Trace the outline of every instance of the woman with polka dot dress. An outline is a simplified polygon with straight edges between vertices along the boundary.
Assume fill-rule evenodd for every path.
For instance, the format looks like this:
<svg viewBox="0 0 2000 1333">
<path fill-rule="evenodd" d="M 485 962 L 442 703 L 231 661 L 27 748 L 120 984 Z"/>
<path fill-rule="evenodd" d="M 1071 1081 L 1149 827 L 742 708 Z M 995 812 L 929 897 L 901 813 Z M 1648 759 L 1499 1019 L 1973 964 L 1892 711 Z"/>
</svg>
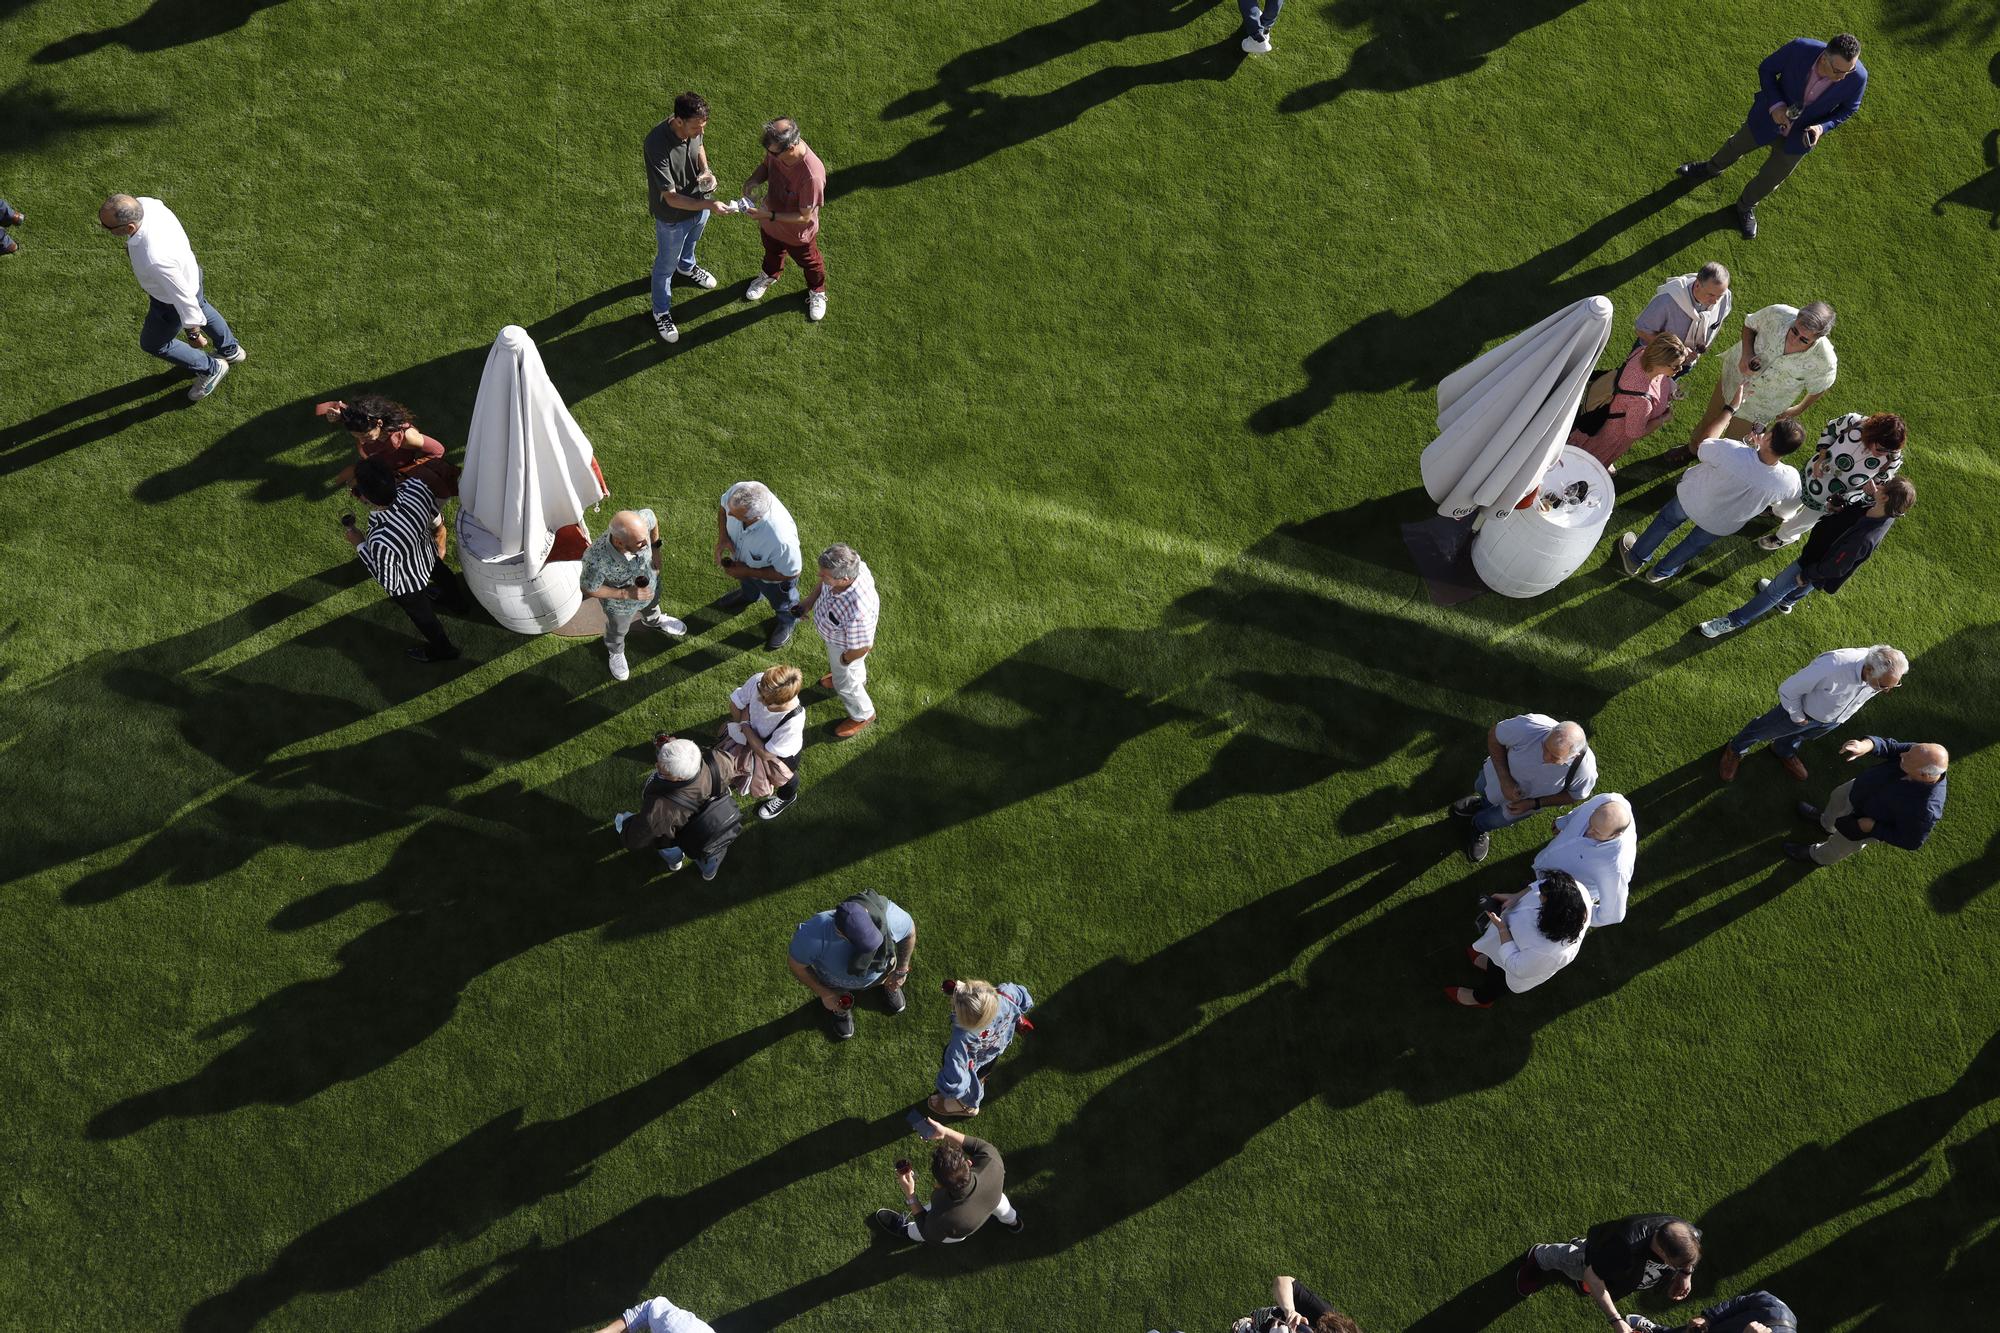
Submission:
<svg viewBox="0 0 2000 1333">
<path fill-rule="evenodd" d="M 1883 413 L 1865 417 L 1855 412 L 1829 421 L 1821 435 L 1815 455 L 1802 474 L 1801 500 L 1776 531 L 1758 540 L 1759 547 L 1774 551 L 1797 541 L 1826 514 L 1868 502 L 1861 489 L 1868 482 L 1884 482 L 1897 474 L 1903 461 L 1902 451 L 1906 438 L 1906 426 L 1899 414 Z"/>
</svg>

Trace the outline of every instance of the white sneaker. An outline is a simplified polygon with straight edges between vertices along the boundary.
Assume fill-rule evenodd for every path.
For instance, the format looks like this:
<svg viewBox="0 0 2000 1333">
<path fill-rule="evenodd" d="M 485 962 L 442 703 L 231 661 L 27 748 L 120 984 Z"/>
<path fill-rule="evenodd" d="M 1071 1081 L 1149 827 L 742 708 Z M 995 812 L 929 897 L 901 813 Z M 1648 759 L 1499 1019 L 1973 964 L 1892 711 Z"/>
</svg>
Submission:
<svg viewBox="0 0 2000 1333">
<path fill-rule="evenodd" d="M 808 291 L 807 296 L 807 317 L 810 322 L 819 322 L 825 317 L 827 306 L 827 294 L 823 291 L 816 292 Z"/>
<path fill-rule="evenodd" d="M 684 636 L 688 630 L 686 624 L 677 618 L 656 611 L 640 617 L 640 623 L 649 628 L 663 632 L 672 637 Z"/>
<path fill-rule="evenodd" d="M 620 652 L 610 654 L 608 659 L 610 674 L 617 681 L 626 681 L 629 677 L 629 668 L 625 654 Z"/>
<path fill-rule="evenodd" d="M 677 343 L 680 336 L 678 329 L 670 314 L 666 313 L 655 312 L 653 317 L 656 327 L 657 334 L 661 341 L 670 344 Z"/>
<path fill-rule="evenodd" d="M 1757 545 L 1762 549 L 1769 551 L 1777 551 L 1790 543 L 1774 533 L 1757 539 Z"/>
<path fill-rule="evenodd" d="M 747 301 L 756 301 L 766 294 L 777 279 L 760 273 L 747 287 L 743 299 Z"/>
<path fill-rule="evenodd" d="M 228 372 L 231 363 L 219 357 L 211 357 L 212 365 L 211 371 L 197 379 L 196 383 L 189 389 L 187 396 L 190 401 L 198 402 L 210 395 Z"/>
<path fill-rule="evenodd" d="M 1720 637 L 1732 631 L 1734 627 L 1727 617 L 1718 617 L 1700 623 L 1698 629 L 1703 636 L 1711 639 Z"/>
<path fill-rule="evenodd" d="M 1269 53 L 1273 48 L 1268 36 L 1263 38 L 1251 37 L 1245 37 L 1241 44 L 1242 50 L 1251 54 L 1260 54 Z"/>
<path fill-rule="evenodd" d="M 225 361 L 233 365 L 243 363 L 247 358 L 247 351 L 239 344 L 236 351 L 223 357 Z"/>
</svg>

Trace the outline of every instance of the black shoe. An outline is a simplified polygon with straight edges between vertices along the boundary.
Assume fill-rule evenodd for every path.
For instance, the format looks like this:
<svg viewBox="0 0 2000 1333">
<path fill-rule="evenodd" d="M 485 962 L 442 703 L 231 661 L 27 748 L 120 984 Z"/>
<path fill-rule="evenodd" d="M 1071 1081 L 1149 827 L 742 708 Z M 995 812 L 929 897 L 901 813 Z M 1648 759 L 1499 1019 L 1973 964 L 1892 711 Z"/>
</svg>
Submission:
<svg viewBox="0 0 2000 1333">
<path fill-rule="evenodd" d="M 1785 842 L 1783 846 L 1783 852 L 1790 859 L 1812 866 L 1819 864 L 1813 859 L 1809 844 L 1793 842 Z"/>
<path fill-rule="evenodd" d="M 1476 794 L 1461 798 L 1450 805 L 1450 813 L 1455 816 L 1463 818 L 1470 818 L 1479 810 L 1483 798 Z"/>
<path fill-rule="evenodd" d="M 1024 1222 L 1017 1209 L 1014 1222 L 1009 1223 L 1003 1222 L 999 1224 L 1013 1234 L 1020 1234 L 1024 1229 Z"/>
<path fill-rule="evenodd" d="M 1516 1292 L 1524 1297 L 1535 1293 L 1555 1280 L 1555 1276 L 1542 1267 L 1535 1258 L 1532 1247 L 1526 1254 L 1516 1269 Z"/>
<path fill-rule="evenodd" d="M 774 627 L 767 637 L 766 646 L 768 651 L 778 651 L 787 645 L 797 632 L 799 620 L 794 619 L 788 622 Z"/>
<path fill-rule="evenodd" d="M 1822 817 L 1822 810 L 1817 806 L 1807 801 L 1799 801 L 1796 805 L 1796 812 L 1801 819 L 1817 824 L 1821 823 Z"/>
<path fill-rule="evenodd" d="M 1758 225 L 1753 208 L 1747 209 L 1739 207 L 1737 210 L 1741 232 L 1745 239 L 1754 239 L 1758 231 Z"/>
<path fill-rule="evenodd" d="M 759 819 L 770 820 L 777 818 L 796 802 L 797 796 L 786 798 L 776 795 L 765 798 L 756 808 Z"/>
<path fill-rule="evenodd" d="M 744 609 L 760 599 L 756 595 L 740 589 L 727 595 L 717 601 L 714 605 L 717 610 L 725 612 L 736 612 Z"/>
<path fill-rule="evenodd" d="M 876 1210 L 870 1217 L 870 1225 L 879 1232 L 887 1236 L 905 1241 L 909 1239 L 906 1228 L 908 1220 L 904 1214 L 896 1210 L 884 1208 Z"/>
<path fill-rule="evenodd" d="M 1720 170 L 1711 165 L 1707 160 L 1684 162 L 1676 168 L 1677 175 L 1696 181 L 1705 181 L 1714 178 L 1720 174 Z"/>
<path fill-rule="evenodd" d="M 907 998 L 904 988 L 899 988 L 892 990 L 883 990 L 883 997 L 889 1012 L 893 1014 L 900 1014 L 907 1006 Z"/>
<path fill-rule="evenodd" d="M 1470 841 L 1467 850 L 1468 859 L 1476 864 L 1485 861 L 1490 851 L 1490 835 L 1485 832 L 1477 832 Z"/>
<path fill-rule="evenodd" d="M 459 650 L 454 647 L 444 652 L 437 652 L 425 644 L 406 648 L 406 655 L 414 660 L 424 663 L 435 663 L 455 660 L 461 655 Z"/>
<path fill-rule="evenodd" d="M 19 247 L 18 241 L 10 235 L 0 231 L 0 256 L 10 255 L 18 251 Z"/>
<path fill-rule="evenodd" d="M 854 1017 L 851 1009 L 844 1009 L 832 1016 L 830 1026 L 832 1034 L 837 1040 L 847 1040 L 853 1038 L 856 1030 Z"/>
</svg>

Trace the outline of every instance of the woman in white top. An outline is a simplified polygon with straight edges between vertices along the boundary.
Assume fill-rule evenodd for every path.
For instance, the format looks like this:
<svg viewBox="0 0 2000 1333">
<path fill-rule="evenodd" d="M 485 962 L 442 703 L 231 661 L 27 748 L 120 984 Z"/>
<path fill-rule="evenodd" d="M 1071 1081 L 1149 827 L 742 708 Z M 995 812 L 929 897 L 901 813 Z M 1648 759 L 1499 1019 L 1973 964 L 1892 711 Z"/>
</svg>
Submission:
<svg viewBox="0 0 2000 1333">
<path fill-rule="evenodd" d="M 1478 941 L 1467 949 L 1467 956 L 1482 973 L 1476 987 L 1448 986 L 1445 993 L 1452 1002 L 1467 1007 L 1488 1008 L 1506 991 L 1523 992 L 1546 981 L 1575 958 L 1588 927 L 1590 903 L 1575 879 L 1566 872 L 1551 869 L 1520 893 L 1497 896 L 1487 914 L 1489 925 Z"/>
<path fill-rule="evenodd" d="M 800 755 L 804 744 L 805 722 L 804 706 L 796 702 L 802 685 L 802 672 L 795 666 L 779 664 L 753 676 L 729 696 L 731 722 L 724 728 L 728 738 L 761 758 L 782 760 L 791 770 L 791 777 L 756 807 L 760 819 L 774 819 L 796 801 L 799 789 Z"/>
</svg>

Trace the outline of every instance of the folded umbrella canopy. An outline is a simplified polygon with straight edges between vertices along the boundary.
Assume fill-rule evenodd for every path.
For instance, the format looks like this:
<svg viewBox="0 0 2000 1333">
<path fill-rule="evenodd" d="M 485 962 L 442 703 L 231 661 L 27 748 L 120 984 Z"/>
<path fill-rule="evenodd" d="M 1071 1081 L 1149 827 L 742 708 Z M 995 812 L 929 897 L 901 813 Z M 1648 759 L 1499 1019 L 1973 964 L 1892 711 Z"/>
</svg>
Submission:
<svg viewBox="0 0 2000 1333">
<path fill-rule="evenodd" d="M 1439 436 L 1424 449 L 1421 459 L 1423 481 L 1440 514 L 1456 520 L 1488 507 L 1509 508 L 1535 488 L 1562 450 L 1589 381 L 1607 345 L 1611 330 L 1612 304 L 1597 295 L 1572 304 L 1450 374 L 1437 388 Z"/>
<path fill-rule="evenodd" d="M 472 416 L 459 495 L 461 557 L 469 587 L 499 622 L 523 633 L 547 632 L 563 625 L 575 613 L 581 599 L 577 566 L 586 510 L 609 495 L 592 448 L 549 379 L 536 345 L 522 328 L 510 324 L 500 332 L 489 353 Z"/>
</svg>

